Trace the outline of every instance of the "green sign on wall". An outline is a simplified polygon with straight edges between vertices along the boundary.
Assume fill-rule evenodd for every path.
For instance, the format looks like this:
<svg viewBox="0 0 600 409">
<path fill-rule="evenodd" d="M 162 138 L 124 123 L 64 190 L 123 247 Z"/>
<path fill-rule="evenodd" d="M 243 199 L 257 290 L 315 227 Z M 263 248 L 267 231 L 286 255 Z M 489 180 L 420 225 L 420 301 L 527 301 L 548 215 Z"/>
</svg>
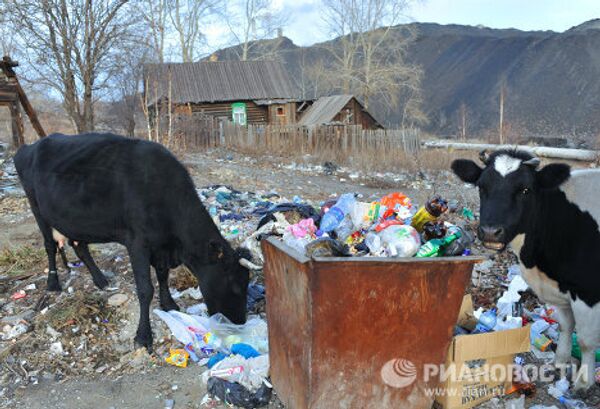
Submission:
<svg viewBox="0 0 600 409">
<path fill-rule="evenodd" d="M 231 105 L 232 109 L 232 120 L 235 124 L 242 125 L 246 125 L 247 123 L 247 119 L 246 104 L 242 102 L 236 102 Z"/>
</svg>

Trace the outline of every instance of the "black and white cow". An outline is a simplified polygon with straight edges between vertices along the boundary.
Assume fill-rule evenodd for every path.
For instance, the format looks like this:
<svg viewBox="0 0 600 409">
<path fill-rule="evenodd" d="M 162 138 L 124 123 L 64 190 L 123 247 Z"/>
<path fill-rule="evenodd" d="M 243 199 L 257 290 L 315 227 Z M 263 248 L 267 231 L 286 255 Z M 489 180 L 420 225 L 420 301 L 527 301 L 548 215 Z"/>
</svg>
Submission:
<svg viewBox="0 0 600 409">
<path fill-rule="evenodd" d="M 124 245 L 129 253 L 140 304 L 140 319 L 135 341 L 149 348 L 153 345 L 149 319 L 149 309 L 154 291 L 149 267 L 154 267 L 158 281 L 161 307 L 166 310 L 178 308 L 170 294 L 168 284 L 169 269 L 184 264 L 198 279 L 210 314 L 220 312 L 239 325 L 246 320 L 246 296 L 251 264 L 245 259 L 250 253 L 244 249 L 234 250 L 222 236 L 199 199 L 192 180 L 184 166 L 164 147 L 152 142 L 126 138 L 110 134 L 88 134 L 71 136 L 56 134 L 19 149 L 14 159 L 18 174 L 43 237 L 49 263 L 48 290 L 61 291 L 56 268 L 57 244 L 68 240 L 92 274 L 95 284 L 102 288 L 108 283 L 93 261 L 87 248 L 88 243 L 118 242 Z"/>
<path fill-rule="evenodd" d="M 459 178 L 478 187 L 480 196 L 480 219 L 479 237 L 487 248 L 501 251 L 509 244 L 520 259 L 522 274 L 525 280 L 542 301 L 556 306 L 561 328 L 556 357 L 556 364 L 566 364 L 570 362 L 573 330 L 577 331 L 582 353 L 582 369 L 574 384 L 575 389 L 584 389 L 594 385 L 594 353 L 600 342 L 600 170 L 582 170 L 572 171 L 566 164 L 550 164 L 537 171 L 540 160 L 525 152 L 503 150 L 481 157 L 485 165 L 482 169 L 474 161 L 461 159 L 452 162 L 452 169 Z"/>
</svg>

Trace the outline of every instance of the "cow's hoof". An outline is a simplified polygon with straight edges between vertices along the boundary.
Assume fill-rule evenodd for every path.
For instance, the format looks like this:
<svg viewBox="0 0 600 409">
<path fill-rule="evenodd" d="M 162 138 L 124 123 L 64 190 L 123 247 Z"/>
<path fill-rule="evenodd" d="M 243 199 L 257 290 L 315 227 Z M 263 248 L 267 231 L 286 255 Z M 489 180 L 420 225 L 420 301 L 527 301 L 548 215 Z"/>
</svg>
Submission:
<svg viewBox="0 0 600 409">
<path fill-rule="evenodd" d="M 100 277 L 92 279 L 95 285 L 98 289 L 102 290 L 108 286 L 109 285 L 109 281 L 103 276 Z"/>
<path fill-rule="evenodd" d="M 152 348 L 152 337 L 141 337 L 137 335 L 134 339 L 134 344 L 136 349 L 143 347 L 144 349 L 145 347 L 148 352 L 148 353 L 152 353 L 153 349 Z"/>
<path fill-rule="evenodd" d="M 176 302 L 174 300 L 170 299 L 168 300 L 160 301 L 160 305 L 162 310 L 165 311 L 169 311 L 174 310 L 179 311 L 180 309 Z"/>
<path fill-rule="evenodd" d="M 59 280 L 48 280 L 47 285 L 47 291 L 54 292 L 61 292 L 62 290 L 62 289 L 58 281 Z"/>
</svg>

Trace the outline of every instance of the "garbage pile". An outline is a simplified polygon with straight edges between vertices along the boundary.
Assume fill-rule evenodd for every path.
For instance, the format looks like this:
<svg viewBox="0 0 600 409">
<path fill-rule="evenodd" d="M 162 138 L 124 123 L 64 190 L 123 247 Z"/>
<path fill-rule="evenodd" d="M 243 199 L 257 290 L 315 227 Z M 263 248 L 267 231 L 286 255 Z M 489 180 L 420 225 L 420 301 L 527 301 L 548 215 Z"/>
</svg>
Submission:
<svg viewBox="0 0 600 409">
<path fill-rule="evenodd" d="M 258 316 L 250 317 L 244 325 L 233 325 L 223 314 L 216 314 L 212 316 L 183 313 L 174 310 L 167 312 L 155 308 L 154 313 L 166 323 L 175 338 L 182 344 L 182 348 L 170 349 L 166 362 L 172 365 L 185 368 L 190 361 L 208 367 L 202 375 L 202 380 L 207 385 L 209 394 L 228 404 L 246 408 L 262 407 L 268 404 L 271 398 L 271 385 L 268 380 L 269 366 L 267 331 L 267 323 Z M 202 305 L 188 307 L 187 312 L 206 311 Z"/>
<path fill-rule="evenodd" d="M 359 201 L 354 193 L 343 194 L 339 198 L 325 201 L 317 204 L 295 197 L 293 201 L 287 201 L 275 193 L 262 193 L 239 192 L 224 186 L 213 186 L 200 190 L 199 195 L 226 239 L 236 241 L 251 250 L 256 261 L 263 262 L 259 243 L 262 238 L 272 235 L 278 236 L 287 245 L 302 254 L 312 257 L 344 257 L 355 256 L 378 257 L 428 257 L 469 255 L 474 236 L 468 225 L 472 218 L 472 212 L 467 208 L 463 208 L 461 225 L 452 224 L 445 220 L 448 213 L 457 213 L 458 203 L 454 201 L 448 202 L 439 196 L 435 196 L 419 207 L 412 203 L 411 199 L 402 193 L 395 192 L 370 202 Z M 257 228 L 252 224 L 259 218 Z"/>
<path fill-rule="evenodd" d="M 520 269 L 518 265 L 508 267 L 508 279 L 509 283 L 506 289 L 490 308 L 479 307 L 473 314 L 474 319 L 455 326 L 454 335 L 458 336 L 491 333 L 518 329 L 529 325 L 529 337 L 531 348 L 532 359 L 539 363 L 553 363 L 560 333 L 556 309 L 551 306 L 540 305 L 538 299 L 527 295 L 528 286 L 520 274 Z M 571 408 L 588 408 L 584 402 L 575 398 L 569 389 L 570 385 L 567 378 L 563 378 L 548 386 L 547 394 L 566 407 Z M 517 392 L 526 396 L 531 396 L 536 393 L 536 383 L 530 380 L 528 372 L 523 367 L 525 360 L 522 356 L 515 356 L 515 378 L 513 382 L 513 389 L 506 393 L 509 394 Z M 581 359 L 581 353 L 577 338 L 577 333 L 572 333 L 572 358 Z M 596 381 L 600 383 L 600 348 L 596 353 Z M 524 407 L 524 399 L 508 401 L 506 407 Z M 566 373 L 562 376 L 574 375 Z"/>
</svg>

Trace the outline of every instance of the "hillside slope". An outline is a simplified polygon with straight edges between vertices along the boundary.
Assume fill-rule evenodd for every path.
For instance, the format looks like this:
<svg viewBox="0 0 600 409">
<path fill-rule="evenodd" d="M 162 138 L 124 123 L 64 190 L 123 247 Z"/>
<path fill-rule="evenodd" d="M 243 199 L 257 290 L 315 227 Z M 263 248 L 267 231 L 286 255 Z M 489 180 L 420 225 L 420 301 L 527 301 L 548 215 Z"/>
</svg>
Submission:
<svg viewBox="0 0 600 409">
<path fill-rule="evenodd" d="M 408 59 L 424 69 L 423 87 L 424 97 L 423 107 L 430 120 L 429 131 L 442 135 L 454 135 L 458 133 L 462 110 L 466 112 L 467 134 L 475 136 L 497 133 L 500 91 L 504 86 L 505 104 L 505 128 L 510 135 L 533 136 L 566 136 L 591 143 L 600 133 L 600 20 L 593 20 L 561 33 L 546 31 L 528 31 L 427 23 L 414 23 L 418 36 L 408 53 Z M 280 55 L 300 85 L 306 78 L 305 68 L 330 57 L 323 43 L 300 48 L 287 38 L 268 41 L 275 43 Z M 399 122 L 400 114 L 380 108 L 374 114 L 382 121 L 391 125 Z M 219 60 L 236 58 L 235 48 L 230 48 L 217 52 Z"/>
</svg>

